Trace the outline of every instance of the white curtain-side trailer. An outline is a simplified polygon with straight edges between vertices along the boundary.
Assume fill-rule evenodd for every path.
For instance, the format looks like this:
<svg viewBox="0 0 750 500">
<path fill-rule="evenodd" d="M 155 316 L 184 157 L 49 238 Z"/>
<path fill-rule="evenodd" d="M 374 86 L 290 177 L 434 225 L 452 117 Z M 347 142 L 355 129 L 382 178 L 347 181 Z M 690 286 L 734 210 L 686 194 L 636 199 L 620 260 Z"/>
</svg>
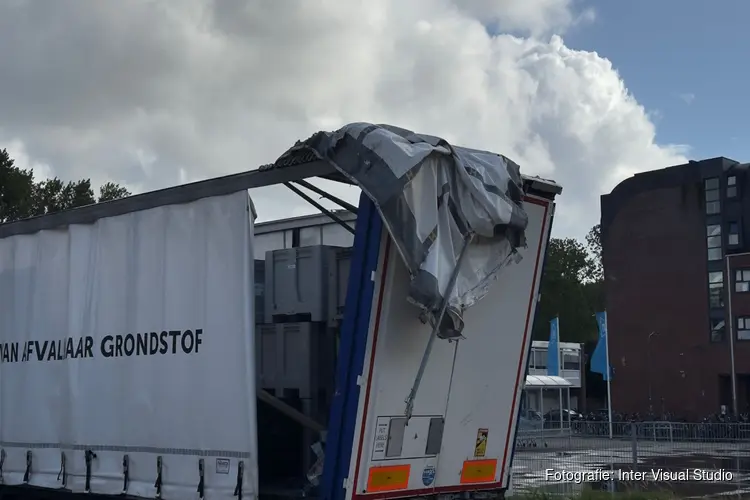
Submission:
<svg viewBox="0 0 750 500">
<path fill-rule="evenodd" d="M 519 177 L 517 199 L 504 234 L 519 220 L 523 222 L 522 236 L 506 246 L 467 229 L 473 216 L 459 217 L 461 204 L 449 200 L 470 188 L 446 186 L 428 154 L 420 158 L 408 175 L 413 180 L 420 169 L 430 176 L 393 206 L 369 183 L 341 166 L 341 159 L 294 149 L 274 164 L 255 170 L 16 222 L 0 225 L 0 498 L 90 498 L 118 496 L 172 500 L 295 496 L 260 490 L 258 436 L 270 430 L 259 427 L 257 397 L 312 429 L 317 425 L 258 387 L 254 331 L 253 203 L 246 190 L 274 184 L 291 185 L 311 176 L 357 184 L 364 189 L 358 207 L 345 307 L 340 326 L 334 390 L 318 465 L 307 476 L 312 485 L 304 495 L 329 500 L 410 498 L 437 495 L 501 495 L 508 489 L 519 409 L 544 258 L 559 185 L 534 177 Z M 428 145 L 441 155 L 487 164 L 485 153 L 448 147 L 430 137 L 400 134 L 421 151 Z M 492 196 L 503 195 L 481 170 L 467 168 L 469 181 L 492 194 L 463 204 L 463 210 L 492 211 Z M 437 212 L 425 215 L 435 199 L 417 208 L 416 193 L 437 185 Z M 430 236 L 416 273 L 411 231 Z M 409 232 L 395 222 L 407 206 L 413 208 Z M 430 311 L 427 283 L 434 283 L 435 307 Z M 388 155 L 353 155 L 369 164 Z M 367 146 L 368 127 L 358 140 Z M 508 254 L 490 266 L 498 251 Z"/>
<path fill-rule="evenodd" d="M 90 224 L 77 224 L 0 238 L 0 330 L 2 337 L 0 372 L 0 457 L 3 485 L 24 485 L 110 495 L 125 493 L 147 498 L 184 499 L 195 497 L 197 485 L 203 481 L 208 498 L 231 498 L 236 489 L 251 497 L 256 490 L 256 406 L 252 333 L 252 223 L 250 199 L 245 191 L 178 204 L 166 205 L 99 219 Z"/>
</svg>

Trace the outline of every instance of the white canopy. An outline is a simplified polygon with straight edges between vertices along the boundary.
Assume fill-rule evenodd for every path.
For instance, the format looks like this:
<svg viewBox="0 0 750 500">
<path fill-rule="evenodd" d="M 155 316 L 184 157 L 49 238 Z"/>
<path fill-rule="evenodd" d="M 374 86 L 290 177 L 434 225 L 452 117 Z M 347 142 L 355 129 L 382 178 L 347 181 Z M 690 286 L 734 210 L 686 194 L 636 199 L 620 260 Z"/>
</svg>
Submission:
<svg viewBox="0 0 750 500">
<path fill-rule="evenodd" d="M 558 388 L 571 387 L 573 384 L 562 377 L 545 375 L 526 375 L 525 388 Z"/>
</svg>

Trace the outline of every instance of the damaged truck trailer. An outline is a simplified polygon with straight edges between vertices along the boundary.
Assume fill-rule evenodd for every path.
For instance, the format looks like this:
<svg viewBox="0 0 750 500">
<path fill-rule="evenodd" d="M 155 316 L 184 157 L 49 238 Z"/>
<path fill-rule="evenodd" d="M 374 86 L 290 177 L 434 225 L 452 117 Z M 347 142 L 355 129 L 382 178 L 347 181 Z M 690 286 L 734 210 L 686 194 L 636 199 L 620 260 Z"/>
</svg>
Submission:
<svg viewBox="0 0 750 500">
<path fill-rule="evenodd" d="M 440 139 L 389 126 L 354 123 L 332 133 L 321 132 L 291 148 L 273 164 L 251 171 L 0 225 L 0 498 L 62 498 L 123 496 L 166 500 L 303 497 L 331 500 L 403 498 L 444 494 L 502 494 L 509 486 L 515 435 L 538 290 L 559 186 L 553 182 L 521 175 L 518 166 L 501 155 L 453 146 Z M 255 208 L 247 190 L 281 183 L 354 232 L 341 315 L 302 345 L 330 369 L 307 374 L 316 381 L 317 394 L 297 395 L 296 404 L 265 381 L 255 288 L 254 233 Z M 301 319 L 284 295 L 300 298 L 298 255 L 282 264 L 295 280 L 268 290 L 277 254 L 266 255 L 264 324 Z M 363 191 L 356 208 L 303 181 L 314 177 L 356 185 Z M 301 187 L 326 196 L 357 214 L 354 230 L 303 192 Z M 294 436 L 297 448 L 280 446 L 284 437 Z M 304 455 L 301 469 L 291 455 Z M 319 347 L 326 334 L 335 340 Z"/>
</svg>

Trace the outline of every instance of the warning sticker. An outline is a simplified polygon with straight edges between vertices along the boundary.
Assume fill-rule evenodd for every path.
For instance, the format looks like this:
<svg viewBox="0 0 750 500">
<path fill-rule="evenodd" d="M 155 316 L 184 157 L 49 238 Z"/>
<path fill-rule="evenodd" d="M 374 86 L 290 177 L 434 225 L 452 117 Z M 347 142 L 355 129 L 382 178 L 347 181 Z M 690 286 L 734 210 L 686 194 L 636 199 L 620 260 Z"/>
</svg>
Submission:
<svg viewBox="0 0 750 500">
<path fill-rule="evenodd" d="M 477 434 L 476 441 L 474 451 L 474 458 L 480 458 L 485 457 L 486 453 L 488 434 L 488 429 L 484 428 L 479 428 Z"/>
<path fill-rule="evenodd" d="M 408 487 L 410 472 L 410 465 L 383 466 L 377 466 L 369 469 L 367 488 L 367 492 L 380 492 L 400 490 Z"/>
<path fill-rule="evenodd" d="M 484 459 L 482 460 L 468 460 L 464 462 L 461 474 L 460 482 L 463 484 L 472 483 L 488 483 L 494 481 L 497 468 L 497 459 Z"/>
</svg>

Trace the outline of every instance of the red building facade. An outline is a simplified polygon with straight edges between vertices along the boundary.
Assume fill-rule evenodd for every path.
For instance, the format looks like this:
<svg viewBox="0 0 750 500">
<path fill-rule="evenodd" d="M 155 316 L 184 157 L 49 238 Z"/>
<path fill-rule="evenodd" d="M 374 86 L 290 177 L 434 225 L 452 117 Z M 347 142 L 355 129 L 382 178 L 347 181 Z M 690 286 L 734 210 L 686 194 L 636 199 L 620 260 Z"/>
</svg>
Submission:
<svg viewBox="0 0 750 500">
<path fill-rule="evenodd" d="M 619 184 L 610 194 L 602 196 L 602 246 L 608 318 L 610 362 L 615 371 L 612 383 L 613 408 L 617 411 L 700 417 L 720 411 L 721 404 L 731 411 L 733 405 L 732 376 L 732 347 L 734 351 L 737 405 L 740 412 L 746 411 L 750 400 L 750 252 L 750 219 L 750 172 L 746 165 L 724 158 L 715 158 L 635 175 Z"/>
</svg>

